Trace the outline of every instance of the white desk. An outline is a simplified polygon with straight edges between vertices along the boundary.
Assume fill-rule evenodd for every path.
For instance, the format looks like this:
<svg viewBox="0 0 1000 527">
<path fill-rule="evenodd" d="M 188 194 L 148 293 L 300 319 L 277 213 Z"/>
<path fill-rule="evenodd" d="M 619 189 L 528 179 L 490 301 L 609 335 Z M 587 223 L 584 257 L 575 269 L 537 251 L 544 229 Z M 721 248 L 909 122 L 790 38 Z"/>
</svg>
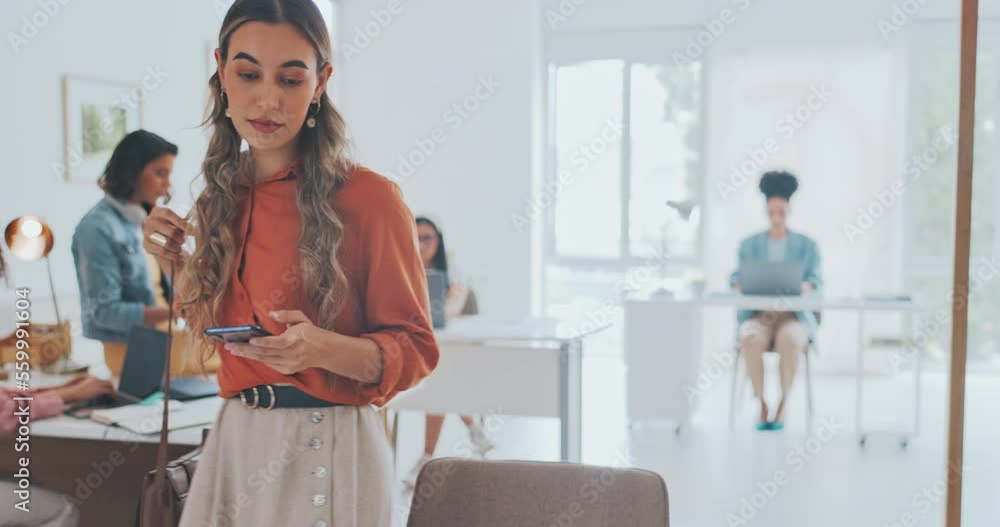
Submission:
<svg viewBox="0 0 1000 527">
<path fill-rule="evenodd" d="M 123 428 L 105 425 L 92 420 L 62 415 L 32 422 L 31 428 L 33 437 L 42 437 L 144 443 L 159 443 L 159 426 L 156 433 L 146 434 L 138 434 Z M 171 431 L 168 436 L 168 442 L 172 445 L 197 446 L 201 444 L 203 428 L 210 428 L 210 423 Z M 215 396 L 191 401 L 185 402 L 183 412 L 209 413 L 211 415 L 217 415 L 224 400 Z"/>
<path fill-rule="evenodd" d="M 568 322 L 544 318 L 528 318 L 511 321 L 472 316 L 449 320 L 447 328 L 436 332 L 441 355 L 437 369 L 418 386 L 397 396 L 388 406 L 394 410 L 414 410 L 426 413 L 445 413 L 558 417 L 561 421 L 561 458 L 565 461 L 579 461 L 581 456 L 581 352 L 584 338 L 609 326 L 604 325 L 584 333 Z"/>
<path fill-rule="evenodd" d="M 702 339 L 702 313 L 704 309 L 714 307 L 755 310 L 792 311 L 844 310 L 857 312 L 858 338 L 856 381 L 856 422 L 859 439 L 863 445 L 867 435 L 875 432 L 866 432 L 862 426 L 865 313 L 874 311 L 914 313 L 928 308 L 910 301 L 837 296 L 810 295 L 787 297 L 752 296 L 726 292 L 706 294 L 700 297 L 672 297 L 655 295 L 627 300 L 625 304 L 625 351 L 627 370 L 629 420 L 636 421 L 652 418 L 666 419 L 682 425 L 689 422 L 694 410 L 688 394 L 696 386 L 701 365 Z M 914 383 L 914 405 L 915 415 L 913 429 L 902 435 L 903 445 L 919 432 L 921 365 L 921 352 L 915 354 Z"/>
<path fill-rule="evenodd" d="M 572 323 L 542 317 L 507 320 L 471 316 L 449 320 L 447 328 L 434 332 L 441 351 L 441 360 L 432 375 L 418 386 L 397 396 L 389 405 L 393 410 L 417 410 L 429 413 L 474 413 L 492 415 L 513 415 L 557 417 L 561 420 L 561 453 L 564 460 L 579 460 L 581 437 L 581 352 L 584 337 L 607 328 L 606 324 L 582 334 Z M 89 420 L 62 415 L 32 423 L 32 436 L 41 437 L 158 443 L 159 434 L 139 435 L 117 427 L 111 427 Z M 206 425 L 171 431 L 169 436 L 170 444 L 195 446 L 201 443 L 201 431 Z M 215 397 L 186 402 L 184 411 L 218 411 L 223 401 Z M 54 385 L 63 379 L 32 372 L 32 386 Z"/>
<path fill-rule="evenodd" d="M 91 440 L 101 440 L 138 443 L 159 443 L 159 426 L 155 434 L 138 434 L 123 428 L 101 424 L 90 419 L 76 418 L 64 414 L 44 419 L 33 420 L 31 424 L 32 437 L 40 437 Z M 200 425 L 171 431 L 168 437 L 170 445 L 187 446 L 196 446 L 201 445 L 202 429 L 211 425 Z M 197 412 L 201 414 L 217 415 L 224 401 L 217 396 L 184 402 L 183 412 Z M 45 388 L 59 385 L 70 379 L 73 375 L 49 375 L 33 369 L 30 382 L 32 388 Z M 1 381 L 0 385 L 12 386 L 13 375 L 6 381 Z"/>
</svg>

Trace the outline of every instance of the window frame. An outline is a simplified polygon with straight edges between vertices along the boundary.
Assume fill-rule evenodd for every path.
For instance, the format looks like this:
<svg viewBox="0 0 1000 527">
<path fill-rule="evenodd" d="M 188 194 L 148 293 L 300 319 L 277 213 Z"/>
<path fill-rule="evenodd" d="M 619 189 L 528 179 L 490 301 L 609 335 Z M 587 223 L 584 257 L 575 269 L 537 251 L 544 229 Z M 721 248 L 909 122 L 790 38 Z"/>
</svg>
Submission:
<svg viewBox="0 0 1000 527">
<path fill-rule="evenodd" d="M 553 196 L 552 203 L 545 207 L 543 237 L 544 263 L 582 271 L 625 271 L 631 268 L 647 266 L 656 254 L 632 254 L 630 232 L 631 222 L 632 145 L 631 130 L 632 87 L 633 64 L 670 65 L 672 60 L 668 57 L 620 57 L 596 55 L 591 58 L 548 58 L 545 118 L 545 153 L 544 188 L 557 188 L 556 104 L 558 69 L 562 67 L 596 60 L 617 60 L 623 63 L 622 94 L 621 104 L 622 114 L 621 159 L 618 173 L 620 193 L 620 229 L 617 258 L 569 256 L 558 253 L 555 221 L 557 196 Z M 698 111 L 701 127 L 697 145 L 699 157 L 695 174 L 699 182 L 692 198 L 699 210 L 700 220 L 697 229 L 695 251 L 692 256 L 668 257 L 665 262 L 668 273 L 675 273 L 693 267 L 700 267 L 704 260 L 705 244 L 704 239 L 707 221 L 703 204 L 706 196 L 705 152 L 706 138 L 708 131 L 706 106 L 709 70 L 706 55 L 698 58 L 702 65 Z"/>
</svg>

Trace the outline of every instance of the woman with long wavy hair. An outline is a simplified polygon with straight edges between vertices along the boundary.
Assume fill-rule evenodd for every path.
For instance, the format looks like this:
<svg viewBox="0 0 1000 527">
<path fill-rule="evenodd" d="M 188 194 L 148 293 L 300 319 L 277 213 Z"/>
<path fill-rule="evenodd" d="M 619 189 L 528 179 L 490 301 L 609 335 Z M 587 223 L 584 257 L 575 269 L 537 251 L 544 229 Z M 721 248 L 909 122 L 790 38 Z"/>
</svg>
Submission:
<svg viewBox="0 0 1000 527">
<path fill-rule="evenodd" d="M 332 73 L 330 40 L 321 15 L 311 0 L 237 0 L 224 18 L 216 54 L 218 70 L 210 82 L 214 102 L 208 119 L 214 130 L 202 169 L 205 184 L 187 220 L 164 208 L 154 209 L 144 226 L 145 244 L 168 268 L 178 268 L 178 305 L 189 325 L 199 335 L 207 327 L 258 324 L 274 335 L 239 343 L 206 345 L 206 354 L 221 354 L 220 395 L 227 399 L 207 441 L 192 484 L 181 526 L 240 525 L 389 526 L 391 509 L 391 454 L 375 408 L 426 377 L 437 364 L 438 351 L 431 327 L 424 271 L 417 251 L 414 221 L 395 183 L 351 162 L 347 155 L 344 124 L 324 90 Z M 195 250 L 186 256 L 182 246 L 186 234 L 194 234 Z M 241 139 L 250 149 L 240 154 Z"/>
</svg>

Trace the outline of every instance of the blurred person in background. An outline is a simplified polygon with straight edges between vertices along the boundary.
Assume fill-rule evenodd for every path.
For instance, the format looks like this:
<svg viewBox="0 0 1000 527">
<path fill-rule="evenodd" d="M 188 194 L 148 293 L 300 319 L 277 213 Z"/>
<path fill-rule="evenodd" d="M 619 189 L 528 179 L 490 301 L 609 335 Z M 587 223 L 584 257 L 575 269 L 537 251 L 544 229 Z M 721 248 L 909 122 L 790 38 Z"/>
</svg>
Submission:
<svg viewBox="0 0 1000 527">
<path fill-rule="evenodd" d="M 445 242 L 442 232 L 432 220 L 423 216 L 416 218 L 420 255 L 425 269 L 438 271 L 444 274 L 447 288 L 445 307 L 445 313 L 448 318 L 452 318 L 465 315 L 476 314 L 474 298 L 470 296 L 470 290 L 455 277 L 454 270 L 450 273 Z M 404 485 L 407 490 L 412 490 L 415 485 L 417 475 L 422 467 L 433 458 L 445 419 L 445 415 L 429 414 L 425 418 L 425 443 L 423 453 L 404 479 Z M 473 451 L 483 457 L 496 446 L 488 436 L 482 424 L 472 416 L 463 415 L 459 417 L 467 428 Z"/>
<path fill-rule="evenodd" d="M 786 402 L 797 371 L 800 355 L 806 350 L 818 327 L 816 313 L 803 311 L 797 312 L 757 311 L 742 310 L 738 312 L 739 343 L 753 388 L 754 396 L 760 403 L 760 414 L 757 428 L 761 430 L 773 430 L 782 428 Z M 803 262 L 802 290 L 803 294 L 819 290 L 822 285 L 820 253 L 816 242 L 806 235 L 790 230 L 787 224 L 791 198 L 798 188 L 798 180 L 793 174 L 783 171 L 768 171 L 760 178 L 759 189 L 765 197 L 766 210 L 770 224 L 767 230 L 751 235 L 740 243 L 738 255 L 739 266 L 748 261 Z M 774 350 L 779 355 L 780 367 L 781 398 L 772 417 L 769 408 L 764 396 L 764 372 L 763 353 Z M 739 267 L 730 277 L 731 288 L 741 290 Z"/>
<path fill-rule="evenodd" d="M 156 260 L 142 248 L 142 224 L 150 210 L 162 200 L 168 201 L 173 166 L 179 147 L 156 134 L 145 130 L 137 130 L 126 135 L 115 148 L 99 180 L 99 185 L 106 195 L 82 217 L 75 230 L 71 246 L 80 291 L 82 331 L 85 337 L 103 342 L 105 362 L 113 376 L 119 376 L 124 363 L 129 330 L 135 326 L 150 326 L 165 330 L 168 316 L 168 301 L 172 295 L 170 282 Z M 181 333 L 175 338 L 172 353 L 172 373 L 176 375 L 197 373 L 201 371 L 195 354 Z M 208 364 L 205 370 L 213 371 L 218 364 Z"/>
</svg>

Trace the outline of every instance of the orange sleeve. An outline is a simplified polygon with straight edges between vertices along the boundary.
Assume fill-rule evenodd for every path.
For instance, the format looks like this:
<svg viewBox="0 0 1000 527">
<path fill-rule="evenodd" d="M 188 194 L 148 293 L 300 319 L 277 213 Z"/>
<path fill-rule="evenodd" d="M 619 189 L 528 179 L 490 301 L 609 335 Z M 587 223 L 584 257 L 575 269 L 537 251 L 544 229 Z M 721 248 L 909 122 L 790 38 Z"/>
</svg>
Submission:
<svg viewBox="0 0 1000 527">
<path fill-rule="evenodd" d="M 425 272 L 417 249 L 415 221 L 396 184 L 385 181 L 391 192 L 379 193 L 379 203 L 372 203 L 364 217 L 362 242 L 364 255 L 360 278 L 366 324 L 365 332 L 359 337 L 372 339 L 378 346 L 384 360 L 380 383 L 358 384 L 359 394 L 381 407 L 400 392 L 414 386 L 436 367 L 439 357 L 439 352 L 432 328 Z"/>
</svg>

